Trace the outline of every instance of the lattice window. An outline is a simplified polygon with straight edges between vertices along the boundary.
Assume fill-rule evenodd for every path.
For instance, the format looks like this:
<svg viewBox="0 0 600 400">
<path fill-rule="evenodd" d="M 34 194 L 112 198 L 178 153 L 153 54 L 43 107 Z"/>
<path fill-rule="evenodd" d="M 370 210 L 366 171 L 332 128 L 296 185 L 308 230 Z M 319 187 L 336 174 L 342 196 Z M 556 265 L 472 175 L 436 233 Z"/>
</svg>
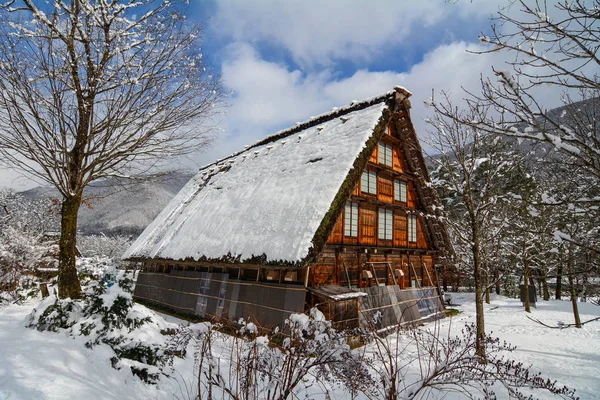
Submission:
<svg viewBox="0 0 600 400">
<path fill-rule="evenodd" d="M 379 143 L 378 156 L 378 162 L 381 164 L 386 165 L 392 167 L 393 165 L 393 150 L 392 146 L 383 143 Z"/>
<path fill-rule="evenodd" d="M 378 237 L 379 239 L 384 240 L 392 240 L 393 236 L 393 211 L 383 209 L 379 209 Z"/>
<path fill-rule="evenodd" d="M 394 197 L 395 201 L 404 202 L 408 201 L 407 200 L 407 187 L 406 182 L 401 181 L 397 180 L 394 180 Z"/>
<path fill-rule="evenodd" d="M 358 203 L 347 202 L 345 207 L 344 228 L 344 235 L 348 237 L 358 237 Z"/>
<path fill-rule="evenodd" d="M 408 216 L 408 240 L 413 243 L 417 241 L 417 216 L 413 214 Z"/>
<path fill-rule="evenodd" d="M 376 172 L 370 171 L 364 171 L 361 178 L 361 191 L 364 193 L 377 194 L 377 176 Z"/>
</svg>

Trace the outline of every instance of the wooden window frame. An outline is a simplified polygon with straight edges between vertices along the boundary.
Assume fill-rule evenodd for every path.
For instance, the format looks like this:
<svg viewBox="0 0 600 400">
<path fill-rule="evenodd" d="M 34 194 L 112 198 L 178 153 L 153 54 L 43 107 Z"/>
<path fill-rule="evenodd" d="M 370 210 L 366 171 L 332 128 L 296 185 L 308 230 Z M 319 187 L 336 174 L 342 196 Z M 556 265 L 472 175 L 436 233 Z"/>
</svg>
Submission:
<svg viewBox="0 0 600 400">
<path fill-rule="evenodd" d="M 343 230 L 344 237 L 348 237 L 357 238 L 358 236 L 359 204 L 354 202 L 346 202 L 344 216 L 344 232 Z"/>
<path fill-rule="evenodd" d="M 417 241 L 417 216 L 414 214 L 409 214 L 407 220 L 407 231 L 408 242 L 411 243 L 416 243 Z"/>
<path fill-rule="evenodd" d="M 369 194 L 377 195 L 377 174 L 375 171 L 365 170 L 361 176 L 361 192 Z M 366 181 L 366 185 L 364 184 Z"/>
<path fill-rule="evenodd" d="M 407 184 L 405 181 L 397 180 L 398 179 L 394 180 L 394 200 L 400 202 L 406 203 L 407 201 Z"/>
<path fill-rule="evenodd" d="M 393 148 L 392 146 L 385 143 L 380 142 L 378 148 L 378 163 L 383 165 L 388 166 L 393 168 Z"/>
<path fill-rule="evenodd" d="M 377 239 L 381 240 L 386 240 L 393 241 L 393 211 L 383 208 L 379 208 L 378 211 Z"/>
</svg>

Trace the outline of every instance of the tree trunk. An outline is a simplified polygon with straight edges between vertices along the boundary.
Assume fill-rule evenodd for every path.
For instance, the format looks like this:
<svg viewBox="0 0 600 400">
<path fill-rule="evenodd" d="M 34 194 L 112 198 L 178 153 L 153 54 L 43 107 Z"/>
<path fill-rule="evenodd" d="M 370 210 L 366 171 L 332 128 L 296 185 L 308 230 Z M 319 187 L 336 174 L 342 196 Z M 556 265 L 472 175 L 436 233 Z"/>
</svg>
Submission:
<svg viewBox="0 0 600 400">
<path fill-rule="evenodd" d="M 562 281 L 563 267 L 561 262 L 559 261 L 557 268 L 556 281 L 556 288 L 555 299 L 560 300 L 562 297 Z M 562 262 L 562 258 L 561 256 L 561 260 Z"/>
<path fill-rule="evenodd" d="M 543 293 L 543 300 L 545 301 L 549 301 L 550 297 L 548 285 L 547 280 L 547 273 L 545 272 L 543 272 L 543 274 L 541 278 L 540 279 L 540 283 L 542 287 Z"/>
<path fill-rule="evenodd" d="M 588 292 L 588 276 L 586 272 L 582 278 L 582 302 L 587 302 Z"/>
<path fill-rule="evenodd" d="M 448 266 L 444 266 L 443 269 L 442 277 L 443 281 L 442 282 L 443 286 L 443 290 L 444 292 L 448 292 L 448 273 L 449 275 L 448 268 L 449 268 Z"/>
<path fill-rule="evenodd" d="M 81 298 L 81 289 L 77 273 L 76 264 L 76 240 L 78 213 L 82 198 L 81 195 L 69 196 L 63 200 L 61 212 L 61 232 L 59 244 L 59 264 L 58 287 L 59 297 L 77 299 Z"/>
<path fill-rule="evenodd" d="M 484 294 L 482 282 L 482 276 L 481 253 L 479 241 L 479 226 L 474 214 L 472 213 L 471 218 L 473 242 L 472 248 L 474 265 L 474 275 L 476 298 L 476 329 L 477 333 L 476 338 L 476 350 L 475 354 L 480 357 L 480 362 L 486 363 L 485 338 L 484 309 L 483 302 L 484 304 Z"/>
<path fill-rule="evenodd" d="M 531 312 L 530 306 L 529 291 L 529 274 L 530 276 L 528 261 L 526 257 L 525 257 L 523 261 L 524 269 L 524 278 L 523 282 L 524 282 L 523 286 L 524 290 L 524 303 L 525 311 L 529 313 Z"/>
<path fill-rule="evenodd" d="M 496 269 L 494 273 L 495 285 L 495 291 L 497 295 L 500 295 L 501 291 L 500 274 L 500 272 Z"/>
<path fill-rule="evenodd" d="M 573 264 L 572 245 L 570 245 L 568 252 L 568 260 L 567 264 L 568 270 L 568 278 L 570 294 L 575 323 L 576 328 L 582 328 L 581 322 L 578 310 L 577 297 L 573 273 Z"/>
<path fill-rule="evenodd" d="M 489 305 L 491 301 L 490 296 L 490 272 L 487 263 L 484 264 L 484 268 L 485 278 L 484 276 L 485 282 L 485 302 Z"/>
</svg>

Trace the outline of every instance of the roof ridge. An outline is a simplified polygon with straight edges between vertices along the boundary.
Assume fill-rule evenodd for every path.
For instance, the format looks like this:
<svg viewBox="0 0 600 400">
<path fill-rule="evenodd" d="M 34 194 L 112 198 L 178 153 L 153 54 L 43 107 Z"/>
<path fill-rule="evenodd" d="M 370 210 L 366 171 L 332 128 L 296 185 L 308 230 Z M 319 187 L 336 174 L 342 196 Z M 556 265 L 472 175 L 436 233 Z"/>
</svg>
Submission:
<svg viewBox="0 0 600 400">
<path fill-rule="evenodd" d="M 411 92 L 400 86 L 396 86 L 394 89 L 379 95 L 358 101 L 352 101 L 349 105 L 338 108 L 334 107 L 332 111 L 315 116 L 303 122 L 295 124 L 293 127 L 286 128 L 264 138 L 245 148 L 226 157 L 219 159 L 200 168 L 199 172 L 212 166 L 218 165 L 223 162 L 236 157 L 252 149 L 278 140 L 303 130 L 330 120 L 343 115 L 356 111 L 361 110 L 386 100 L 390 99 L 397 93 L 402 93 L 407 97 L 411 97 Z"/>
</svg>

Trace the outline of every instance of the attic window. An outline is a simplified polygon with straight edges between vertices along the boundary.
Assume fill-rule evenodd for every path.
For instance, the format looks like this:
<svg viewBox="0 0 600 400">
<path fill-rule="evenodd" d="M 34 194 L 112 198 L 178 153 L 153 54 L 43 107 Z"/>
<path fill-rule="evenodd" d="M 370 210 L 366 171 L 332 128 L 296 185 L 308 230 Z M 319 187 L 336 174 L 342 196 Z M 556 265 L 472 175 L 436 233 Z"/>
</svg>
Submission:
<svg viewBox="0 0 600 400">
<path fill-rule="evenodd" d="M 385 165 L 389 166 L 393 166 L 392 150 L 392 146 L 383 143 L 379 143 L 378 160 L 379 163 Z"/>
<path fill-rule="evenodd" d="M 364 171 L 361 178 L 361 191 L 364 193 L 377 194 L 377 174 L 372 171 Z"/>
<path fill-rule="evenodd" d="M 402 202 L 406 202 L 407 200 L 407 189 L 406 182 L 401 181 L 397 180 L 394 180 L 394 200 L 397 201 Z"/>
<path fill-rule="evenodd" d="M 358 237 L 358 203 L 347 202 L 345 206 L 344 225 L 344 236 L 349 237 Z"/>
</svg>

